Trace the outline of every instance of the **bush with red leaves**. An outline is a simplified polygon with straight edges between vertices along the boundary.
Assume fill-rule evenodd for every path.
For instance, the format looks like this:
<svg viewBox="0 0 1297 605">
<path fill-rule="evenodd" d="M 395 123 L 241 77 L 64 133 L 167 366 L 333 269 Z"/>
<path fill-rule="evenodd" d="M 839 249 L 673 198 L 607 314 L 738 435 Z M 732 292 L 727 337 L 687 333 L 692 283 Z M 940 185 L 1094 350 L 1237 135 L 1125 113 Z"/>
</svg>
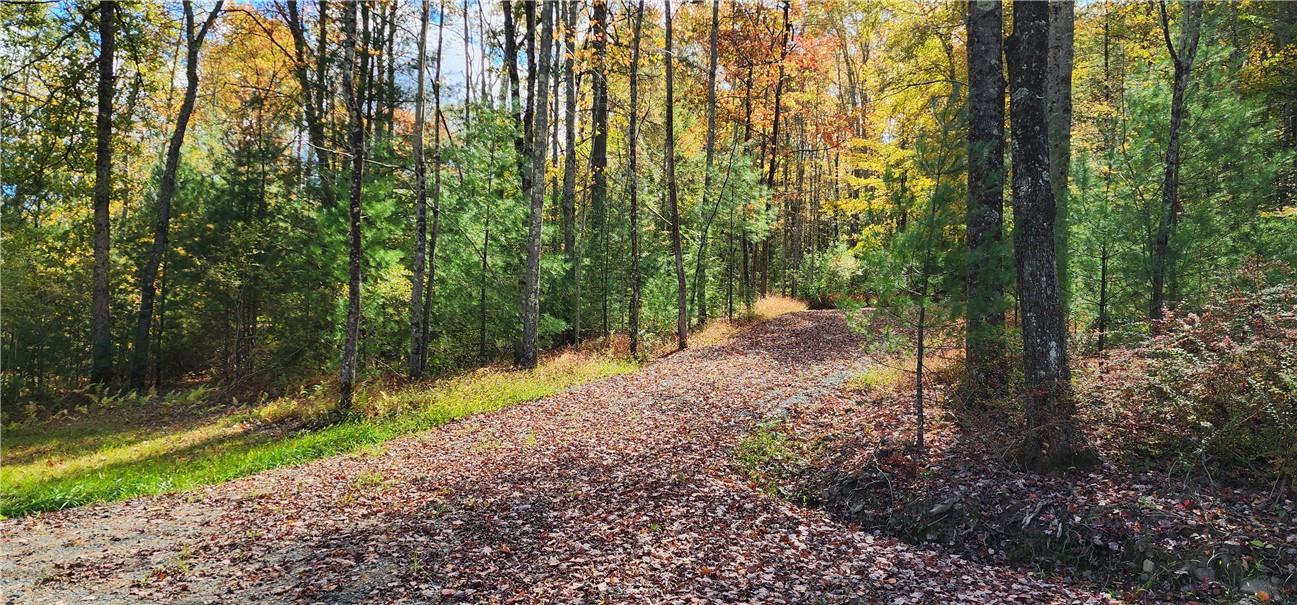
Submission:
<svg viewBox="0 0 1297 605">
<path fill-rule="evenodd" d="M 1178 456 L 1206 471 L 1228 480 L 1292 481 L 1297 475 L 1297 288 L 1287 268 L 1256 265 L 1243 272 L 1241 285 L 1219 296 L 1199 312 L 1166 317 L 1143 344 L 1116 351 L 1082 384 L 1100 428 L 1098 438 L 1120 440 L 1127 452 L 1134 448 L 1149 456 Z"/>
</svg>

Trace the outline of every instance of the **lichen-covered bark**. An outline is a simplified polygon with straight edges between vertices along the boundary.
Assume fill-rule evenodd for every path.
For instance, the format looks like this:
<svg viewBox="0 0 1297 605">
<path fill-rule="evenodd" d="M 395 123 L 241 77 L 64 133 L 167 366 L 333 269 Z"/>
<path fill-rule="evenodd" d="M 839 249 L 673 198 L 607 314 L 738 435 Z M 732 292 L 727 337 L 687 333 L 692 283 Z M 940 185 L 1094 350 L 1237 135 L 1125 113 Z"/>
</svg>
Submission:
<svg viewBox="0 0 1297 605">
<path fill-rule="evenodd" d="M 968 297 L 966 332 L 966 357 L 972 396 L 978 399 L 1004 382 L 1004 295 L 1007 269 L 1002 243 L 1004 168 L 1004 123 L 1005 111 L 1002 51 L 1002 20 L 1000 4 L 992 1 L 977 0 L 969 3 L 968 22 L 969 119 L 968 136 L 968 197 L 966 221 L 969 258 L 966 278 Z"/>
<path fill-rule="evenodd" d="M 1040 470 L 1061 470 L 1088 462 L 1083 444 L 1074 424 L 1075 405 L 1072 394 L 1055 253 L 1055 204 L 1050 181 L 1049 144 L 1045 101 L 1047 68 L 1048 10 L 1047 3 L 1027 2 L 1014 4 L 1014 31 L 1009 43 L 1013 177 L 1014 244 L 1023 345 L 1027 429 L 1021 455 L 1025 465 Z"/>
</svg>

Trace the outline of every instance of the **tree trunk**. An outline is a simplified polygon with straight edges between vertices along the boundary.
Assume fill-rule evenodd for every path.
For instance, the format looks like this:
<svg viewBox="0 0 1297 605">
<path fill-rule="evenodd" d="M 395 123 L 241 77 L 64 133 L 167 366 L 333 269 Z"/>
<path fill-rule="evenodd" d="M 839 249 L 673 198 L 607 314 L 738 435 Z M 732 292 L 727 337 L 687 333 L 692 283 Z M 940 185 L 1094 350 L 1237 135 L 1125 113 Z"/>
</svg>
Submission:
<svg viewBox="0 0 1297 605">
<path fill-rule="evenodd" d="M 665 76 L 666 80 L 665 131 L 664 153 L 666 165 L 667 197 L 671 226 L 671 237 L 677 287 L 677 349 L 682 350 L 687 347 L 688 321 L 687 300 L 681 236 L 681 223 L 677 197 L 677 187 L 675 169 L 673 60 L 673 32 L 670 0 L 664 0 L 665 24 Z"/>
<path fill-rule="evenodd" d="M 385 135 L 390 138 L 394 132 L 395 109 L 398 101 L 398 90 L 396 85 L 395 70 L 397 59 L 395 42 L 398 20 L 398 10 L 399 2 L 394 1 L 390 3 L 387 20 L 388 30 L 386 40 L 387 47 L 386 52 L 388 59 L 386 66 L 386 76 L 384 100 L 384 113 L 383 122 Z"/>
<path fill-rule="evenodd" d="M 1007 268 L 1002 257 L 1003 192 L 1005 175 L 1003 162 L 1005 105 L 1002 54 L 1002 19 L 1000 2 L 975 0 L 969 3 L 968 26 L 968 60 L 969 82 L 968 105 L 968 198 L 966 219 L 968 258 L 966 279 L 968 298 L 966 333 L 966 360 L 971 398 L 979 401 L 1005 383 L 1004 322 L 1003 302 Z"/>
<path fill-rule="evenodd" d="M 324 208 L 331 209 L 337 204 L 329 177 L 330 168 L 326 148 L 323 109 L 323 102 L 327 89 L 324 79 L 326 55 L 323 44 L 327 37 L 327 0 L 321 0 L 319 4 L 319 38 L 316 51 L 316 79 L 311 83 L 308 73 L 309 59 L 304 27 L 297 1 L 289 0 L 287 4 L 289 30 L 293 38 L 295 58 L 294 73 L 301 91 L 303 112 L 306 125 L 308 141 L 311 147 L 316 166 L 316 175 L 319 180 L 321 202 Z"/>
<path fill-rule="evenodd" d="M 1201 2 L 1189 1 L 1182 2 L 1183 12 L 1178 49 L 1172 44 L 1169 21 L 1164 0 L 1159 2 L 1165 44 L 1174 64 L 1174 74 L 1169 137 L 1165 156 L 1162 186 L 1162 204 L 1152 257 L 1152 293 L 1149 316 L 1151 320 L 1161 320 L 1166 303 L 1164 296 L 1168 258 L 1171 254 L 1171 240 L 1181 209 L 1178 194 L 1180 159 L 1180 138 L 1182 126 L 1187 114 L 1185 98 L 1188 84 L 1199 41 L 1203 6 Z"/>
<path fill-rule="evenodd" d="M 788 52 L 792 29 L 790 17 L 791 0 L 782 0 L 783 30 L 777 76 L 774 94 L 774 108 L 772 120 L 772 131 L 770 140 L 769 165 L 766 180 L 767 189 L 773 193 L 776 170 L 782 108 L 782 96 L 784 80 L 784 62 Z M 761 269 L 760 293 L 763 297 L 769 290 L 769 279 L 771 250 L 768 234 L 763 241 L 760 263 Z M 770 202 L 767 200 L 766 211 L 770 211 Z"/>
<path fill-rule="evenodd" d="M 532 133 L 534 138 L 531 150 L 532 170 L 532 189 L 530 193 L 530 210 L 526 243 L 527 260 L 524 270 L 523 291 L 521 299 L 522 336 L 518 357 L 518 364 L 526 369 L 535 368 L 537 361 L 537 344 L 539 317 L 539 288 L 546 153 L 548 129 L 548 101 L 552 38 L 555 15 L 555 1 L 543 0 L 541 19 L 541 37 L 536 74 L 536 81 Z"/>
<path fill-rule="evenodd" d="M 433 147 L 434 175 L 432 197 L 432 224 L 429 234 L 426 284 L 424 288 L 423 329 L 424 354 L 421 359 L 423 370 L 427 365 L 431 341 L 431 303 L 436 274 L 436 253 L 440 227 L 442 178 L 441 141 L 440 82 L 444 28 L 445 0 L 440 1 L 438 11 L 439 17 L 436 56 L 434 65 L 433 88 L 434 105 L 433 118 Z"/>
<path fill-rule="evenodd" d="M 140 275 L 140 302 L 136 323 L 135 338 L 130 367 L 130 387 L 138 389 L 144 387 L 147 377 L 147 366 L 158 270 L 168 242 L 171 205 L 176 185 L 176 177 L 181 151 L 189 120 L 195 105 L 199 77 L 198 72 L 199 53 L 204 39 L 221 10 L 223 0 L 218 0 L 200 28 L 195 33 L 192 1 L 182 2 L 185 19 L 186 55 L 186 88 L 166 154 L 164 168 L 159 187 L 153 242 Z"/>
<path fill-rule="evenodd" d="M 423 293 L 426 266 L 427 210 L 427 184 L 423 137 L 425 126 L 425 73 L 429 7 L 427 0 L 421 0 L 420 26 L 416 62 L 416 81 L 415 116 L 413 138 L 413 151 L 416 197 L 415 203 L 416 217 L 415 245 L 412 264 L 410 311 L 410 349 L 409 374 L 412 379 L 421 379 L 424 366 L 423 358 L 426 350 L 423 323 Z"/>
<path fill-rule="evenodd" d="M 1055 199 L 1056 213 L 1055 242 L 1060 298 L 1065 320 L 1070 307 L 1071 285 L 1069 266 L 1069 216 L 1070 133 L 1072 122 L 1072 88 L 1071 83 L 1073 68 L 1074 7 L 1072 0 L 1049 1 L 1049 24 L 1047 94 L 1046 98 L 1050 147 L 1050 177 Z"/>
<path fill-rule="evenodd" d="M 470 48 L 471 44 L 469 14 L 469 5 L 468 0 L 464 0 L 463 5 L 463 31 L 464 53 L 464 92 L 465 96 L 464 109 L 464 128 L 466 132 L 471 121 L 471 104 L 473 83 L 472 82 L 472 54 Z"/>
<path fill-rule="evenodd" d="M 524 139 L 529 130 L 530 116 L 527 117 L 528 124 L 524 125 L 521 104 L 521 86 L 518 71 L 518 51 L 516 37 L 516 28 L 511 0 L 503 0 L 504 22 L 504 60 L 509 87 L 510 112 L 515 126 L 514 149 L 524 197 L 528 194 L 530 181 L 530 165 L 526 151 L 528 144 Z"/>
<path fill-rule="evenodd" d="M 563 247 L 568 264 L 567 270 L 568 310 L 572 323 L 570 341 L 574 344 L 579 341 L 580 315 L 579 276 L 580 260 L 576 246 L 576 115 L 577 88 L 574 70 L 575 40 L 575 31 L 577 23 L 577 9 L 575 0 L 566 0 L 564 39 L 565 50 L 563 72 L 565 89 L 564 160 L 562 213 Z"/>
<path fill-rule="evenodd" d="M 1072 395 L 1062 308 L 1060 302 L 1054 246 L 1055 207 L 1049 177 L 1049 146 L 1046 107 L 1046 71 L 1048 36 L 1048 4 L 1026 2 L 1014 4 L 1014 32 L 1009 41 L 1009 69 L 1012 94 L 1011 113 L 1013 168 L 1014 249 L 1016 261 L 1026 388 L 1026 436 L 1021 453 L 1023 462 L 1030 468 L 1041 470 L 1061 470 L 1091 462 L 1074 424 L 1075 403 Z"/>
<path fill-rule="evenodd" d="M 352 410 L 360 321 L 361 285 L 361 221 L 363 190 L 363 172 L 366 149 L 366 127 L 361 92 L 358 88 L 366 80 L 369 69 L 368 52 L 361 52 L 361 36 L 367 36 L 367 31 L 358 36 L 356 31 L 357 3 L 348 3 L 344 25 L 345 65 L 342 82 L 348 111 L 348 138 L 351 166 L 349 197 L 349 238 L 348 307 L 344 333 L 344 345 L 340 368 L 340 414 L 350 414 Z"/>
<path fill-rule="evenodd" d="M 534 141 L 534 124 L 535 114 L 538 109 L 543 111 L 545 107 L 544 102 L 537 106 L 535 102 L 537 68 L 536 39 L 536 9 L 537 2 L 533 0 L 523 0 L 525 23 L 525 45 L 528 64 L 527 73 L 527 101 L 524 110 L 524 138 L 525 152 L 529 162 L 532 157 L 532 148 Z M 531 182 L 531 167 L 530 162 L 526 167 L 527 177 L 525 184 Z M 524 195 L 528 197 L 530 189 L 529 185 L 524 188 Z"/>
<path fill-rule="evenodd" d="M 94 213 L 94 257 L 92 299 L 92 364 L 90 378 L 92 383 L 103 385 L 112 379 L 112 345 L 109 309 L 110 229 L 110 208 L 112 165 L 112 119 L 114 90 L 115 16 L 116 3 L 100 2 L 98 30 L 100 41 L 97 94 L 95 184 L 93 197 Z"/>
<path fill-rule="evenodd" d="M 594 251 L 594 258 L 607 262 L 607 179 L 608 97 L 607 70 L 608 5 L 607 0 L 593 0 L 594 74 L 592 80 L 592 112 L 593 126 L 590 157 L 591 186 L 591 209 L 598 222 L 592 240 L 601 243 Z M 602 326 L 605 333 L 608 328 L 607 284 L 605 280 L 601 285 L 600 292 Z M 578 300 L 580 289 L 579 266 L 578 273 L 574 279 Z M 579 320 L 574 335 L 579 339 Z"/>
<path fill-rule="evenodd" d="M 711 21 L 708 78 L 708 92 L 706 109 L 707 125 L 705 148 L 704 181 L 701 207 L 705 210 L 708 206 L 711 199 L 712 173 L 715 151 L 716 129 L 716 83 L 718 52 L 717 45 L 720 0 L 713 0 Z M 707 322 L 706 276 L 706 261 L 707 229 L 711 221 L 710 217 L 702 230 L 699 243 L 694 292 L 699 326 Z M 713 204 L 719 209 L 719 193 L 718 198 Z M 713 218 L 717 209 L 712 209 Z"/>
<path fill-rule="evenodd" d="M 629 82 L 629 97 L 627 160 L 627 186 L 629 199 L 631 283 L 631 295 L 628 324 L 629 338 L 629 350 L 632 357 L 638 356 L 641 284 L 638 216 L 637 147 L 639 111 L 638 106 L 638 75 L 640 60 L 640 48 L 644 11 L 644 0 L 639 0 L 636 13 L 633 33 Z"/>
</svg>

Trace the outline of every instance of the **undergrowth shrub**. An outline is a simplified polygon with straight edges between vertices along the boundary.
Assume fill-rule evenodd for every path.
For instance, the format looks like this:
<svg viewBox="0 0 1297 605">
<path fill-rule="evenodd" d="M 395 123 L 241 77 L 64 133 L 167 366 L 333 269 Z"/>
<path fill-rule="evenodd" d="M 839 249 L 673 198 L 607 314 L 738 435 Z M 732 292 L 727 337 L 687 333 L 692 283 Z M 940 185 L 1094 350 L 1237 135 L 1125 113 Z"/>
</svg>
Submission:
<svg viewBox="0 0 1297 605">
<path fill-rule="evenodd" d="M 1290 278 L 1269 286 L 1259 267 L 1245 271 L 1243 284 L 1219 296 L 1199 312 L 1167 317 L 1142 344 L 1115 351 L 1082 385 L 1103 425 L 1127 445 L 1154 456 L 1179 456 L 1209 472 L 1270 481 L 1291 481 L 1297 474 L 1297 287 Z"/>
</svg>

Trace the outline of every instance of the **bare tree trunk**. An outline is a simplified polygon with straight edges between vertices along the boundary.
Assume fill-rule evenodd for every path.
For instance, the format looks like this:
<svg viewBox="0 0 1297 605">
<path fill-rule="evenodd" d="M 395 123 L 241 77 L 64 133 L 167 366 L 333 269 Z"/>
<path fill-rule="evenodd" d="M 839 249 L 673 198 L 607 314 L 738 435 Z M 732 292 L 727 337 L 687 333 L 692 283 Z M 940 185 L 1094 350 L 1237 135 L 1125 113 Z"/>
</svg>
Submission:
<svg viewBox="0 0 1297 605">
<path fill-rule="evenodd" d="M 1002 20 L 1000 2 L 975 0 L 969 3 L 968 20 L 968 66 L 969 76 L 968 111 L 968 197 L 966 220 L 968 258 L 966 279 L 968 296 L 966 332 L 966 361 L 972 398 L 979 400 L 1003 385 L 1006 375 L 1003 304 L 1007 268 L 1002 258 L 1003 191 L 1004 185 L 1004 115 L 1005 111 L 1002 48 Z"/>
<path fill-rule="evenodd" d="M 773 192 L 776 171 L 782 110 L 782 95 L 784 87 L 785 74 L 784 61 L 787 57 L 792 31 L 792 24 L 790 18 L 791 0 L 782 0 L 783 29 L 777 78 L 775 85 L 771 136 L 770 140 L 769 165 L 766 180 L 767 188 Z M 768 234 L 761 244 L 762 250 L 760 260 L 761 274 L 760 293 L 763 297 L 768 293 L 770 278 L 771 243 Z M 766 211 L 770 211 L 770 202 L 767 201 Z"/>
<path fill-rule="evenodd" d="M 719 208 L 719 193 L 716 201 L 711 201 L 712 171 L 714 161 L 716 133 L 716 80 L 718 55 L 717 44 L 720 0 L 713 0 L 710 35 L 708 79 L 708 93 L 706 109 L 707 125 L 705 148 L 704 183 L 701 208 L 706 209 L 712 204 Z M 694 293 L 699 325 L 705 324 L 707 320 L 706 277 L 706 261 L 707 231 L 711 221 L 710 217 L 703 228 L 700 238 L 694 284 Z M 711 215 L 714 219 L 717 209 L 713 209 Z"/>
<path fill-rule="evenodd" d="M 1047 93 L 1047 112 L 1050 146 L 1050 176 L 1056 204 L 1056 220 L 1055 235 L 1060 295 L 1065 321 L 1070 307 L 1071 285 L 1069 266 L 1069 216 L 1070 135 L 1072 120 L 1072 88 L 1071 83 L 1073 68 L 1074 7 L 1072 0 L 1049 1 L 1049 25 Z"/>
<path fill-rule="evenodd" d="M 186 49 L 186 88 L 166 154 L 164 168 L 159 187 L 153 242 L 140 275 L 140 302 L 136 323 L 134 347 L 131 360 L 129 381 L 132 388 L 145 387 L 158 270 L 168 243 L 171 204 L 176 186 L 176 176 L 182 147 L 190 117 L 194 108 L 199 80 L 198 71 L 199 52 L 204 39 L 221 10 L 223 0 L 218 0 L 196 33 L 192 1 L 184 1 Z"/>
<path fill-rule="evenodd" d="M 592 80 L 592 116 L 593 126 L 590 161 L 591 181 L 591 209 L 597 221 L 593 237 L 599 244 L 595 250 L 594 258 L 603 260 L 605 268 L 608 252 L 606 244 L 607 238 L 607 186 L 608 88 L 607 78 L 608 0 L 593 0 L 594 72 Z M 605 334 L 608 330 L 607 279 L 601 282 L 600 293 L 602 326 Z M 574 281 L 578 300 L 580 291 L 579 267 Z M 576 334 L 579 340 L 579 312 L 578 308 Z"/>
<path fill-rule="evenodd" d="M 1013 147 L 1014 245 L 1024 351 L 1027 432 L 1021 453 L 1023 462 L 1030 468 L 1041 470 L 1062 470 L 1092 462 L 1074 425 L 1075 406 L 1070 381 L 1066 336 L 1058 287 L 1054 233 L 1055 207 L 1049 177 L 1049 146 L 1046 107 L 1046 71 L 1048 36 L 1048 5 L 1026 2 L 1014 5 L 1014 32 L 1009 41 L 1009 70 L 1012 91 L 1011 116 Z"/>
<path fill-rule="evenodd" d="M 638 217 L 637 148 L 639 112 L 638 103 L 638 75 L 640 60 L 640 48 L 644 11 L 644 0 L 639 0 L 636 12 L 631 55 L 629 94 L 627 184 L 629 200 L 631 275 L 631 295 L 628 324 L 630 353 L 632 357 L 638 355 L 641 284 Z"/>
<path fill-rule="evenodd" d="M 436 56 L 434 65 L 433 88 L 434 105 L 433 118 L 433 145 L 434 177 L 432 197 L 432 223 L 429 235 L 426 284 L 424 288 L 423 323 L 423 331 L 424 353 L 421 359 L 421 372 L 425 370 L 430 356 L 428 352 L 431 344 L 431 315 L 432 297 L 436 274 L 436 252 L 440 229 L 442 177 L 441 142 L 440 79 L 442 64 L 442 48 L 445 20 L 445 0 L 440 1 L 438 11 L 439 17 Z"/>
<path fill-rule="evenodd" d="M 565 102 L 563 195 L 562 208 L 563 249 L 568 263 L 567 271 L 568 309 L 572 322 L 570 342 L 575 343 L 579 341 L 580 315 L 579 274 L 580 257 L 577 252 L 576 241 L 576 116 L 577 87 L 574 70 L 575 40 L 575 31 L 577 23 L 577 9 L 575 0 L 566 0 L 565 14 L 563 79 L 566 91 Z"/>
<path fill-rule="evenodd" d="M 1159 0 L 1162 28 L 1166 46 L 1174 65 L 1174 74 L 1169 137 L 1165 156 L 1162 186 L 1162 206 L 1152 254 L 1152 293 L 1149 316 L 1153 320 L 1161 319 L 1165 306 L 1164 287 L 1167 277 L 1167 262 L 1171 252 L 1170 243 L 1181 209 L 1178 194 L 1180 159 L 1180 132 L 1187 113 L 1185 98 L 1188 84 L 1199 41 L 1203 6 L 1201 2 L 1187 1 L 1182 2 L 1183 12 L 1178 48 L 1172 42 L 1165 0 Z"/>
<path fill-rule="evenodd" d="M 464 0 L 462 8 L 463 20 L 464 64 L 465 71 L 464 80 L 464 127 L 466 132 L 471 121 L 472 90 L 473 86 L 472 77 L 473 72 L 470 47 L 471 45 L 469 15 L 469 5 L 468 0 Z"/>
<path fill-rule="evenodd" d="M 114 87 L 115 15 L 116 3 L 100 2 L 98 30 L 100 40 L 97 94 L 95 183 L 93 196 L 94 214 L 94 256 L 92 302 L 92 363 L 90 379 L 93 384 L 107 384 L 112 378 L 112 343 L 109 309 L 110 229 L 110 208 L 112 165 L 112 122 Z"/>
<path fill-rule="evenodd" d="M 323 99 L 328 88 L 324 81 L 326 58 L 324 43 L 327 38 L 327 0 L 321 0 L 319 4 L 319 35 L 316 51 L 316 68 L 315 81 L 311 82 L 308 72 L 309 59 L 304 27 L 297 0 L 290 0 L 286 3 L 288 14 L 287 22 L 294 42 L 295 66 L 294 71 L 302 96 L 302 104 L 308 139 L 316 163 L 316 175 L 320 182 L 320 194 L 322 205 L 327 209 L 332 209 L 336 204 L 335 193 L 329 178 L 330 168 L 327 154 L 323 116 Z"/>
<path fill-rule="evenodd" d="M 677 349 L 682 350 L 687 347 L 688 321 L 687 298 L 681 236 L 681 223 L 677 197 L 677 187 L 675 171 L 673 56 L 673 30 L 670 0 L 664 0 L 665 24 L 665 75 L 666 79 L 665 136 L 664 152 L 666 165 L 667 197 L 671 226 L 671 236 L 677 286 Z"/>
<path fill-rule="evenodd" d="M 384 113 L 383 120 L 384 134 L 390 138 L 394 132 L 395 109 L 398 101 L 398 91 L 395 77 L 396 55 L 395 39 L 397 30 L 398 12 L 399 2 L 393 1 L 389 6 L 387 21 L 388 30 L 386 38 L 386 55 L 388 59 L 386 66 L 386 80 L 384 92 Z"/>
<path fill-rule="evenodd" d="M 427 0 L 422 0 L 420 7 L 420 32 L 417 46 L 415 116 L 413 139 L 413 150 L 416 196 L 415 204 L 416 216 L 415 245 L 412 264 L 410 311 L 411 338 L 409 368 L 409 374 L 412 379 L 421 379 L 424 366 L 423 358 L 426 351 L 423 323 L 423 293 L 426 267 L 427 209 L 427 192 L 426 163 L 424 153 L 426 56 L 429 8 Z"/>
<path fill-rule="evenodd" d="M 340 414 L 352 413 L 354 383 L 356 374 L 357 351 L 360 327 L 361 279 L 361 221 L 363 190 L 363 172 L 366 149 L 366 128 L 361 91 L 357 89 L 366 81 L 369 70 L 368 51 L 361 52 L 361 37 L 367 37 L 367 32 L 356 35 L 357 3 L 348 3 L 344 25 L 345 65 L 342 82 L 348 111 L 349 151 L 351 155 L 351 168 L 349 198 L 349 241 L 348 308 L 344 334 L 344 345 L 340 368 Z"/>
<path fill-rule="evenodd" d="M 523 290 L 521 303 L 522 335 L 517 364 L 525 368 L 534 368 L 537 362 L 537 344 L 539 316 L 539 287 L 546 153 L 548 122 L 548 102 L 552 38 L 556 7 L 554 0 L 543 0 L 541 20 L 541 37 L 536 74 L 536 81 L 532 133 L 534 138 L 531 150 L 532 170 L 532 189 L 530 193 L 530 211 L 526 244 L 527 259 L 524 271 Z"/>
<path fill-rule="evenodd" d="M 534 122 L 536 110 L 544 111 L 545 106 L 544 102 L 537 107 L 535 101 L 537 69 L 536 29 L 537 25 L 536 8 L 537 2 L 533 0 L 523 0 L 525 27 L 525 44 L 527 60 L 527 87 L 526 104 L 524 108 L 524 142 L 526 156 L 530 162 L 534 140 Z M 529 196 L 530 188 L 529 183 L 531 167 L 529 163 L 525 170 L 528 174 L 524 183 L 524 196 Z M 543 187 L 543 179 L 541 185 Z"/>
<path fill-rule="evenodd" d="M 530 131 L 530 113 L 524 126 L 521 104 L 521 86 L 518 71 L 518 53 L 513 6 L 510 0 L 503 0 L 504 24 L 504 60 L 509 87 L 510 112 L 515 126 L 514 149 L 524 196 L 528 195 L 530 187 L 530 166 L 527 151 L 528 144 L 524 139 Z"/>
</svg>

